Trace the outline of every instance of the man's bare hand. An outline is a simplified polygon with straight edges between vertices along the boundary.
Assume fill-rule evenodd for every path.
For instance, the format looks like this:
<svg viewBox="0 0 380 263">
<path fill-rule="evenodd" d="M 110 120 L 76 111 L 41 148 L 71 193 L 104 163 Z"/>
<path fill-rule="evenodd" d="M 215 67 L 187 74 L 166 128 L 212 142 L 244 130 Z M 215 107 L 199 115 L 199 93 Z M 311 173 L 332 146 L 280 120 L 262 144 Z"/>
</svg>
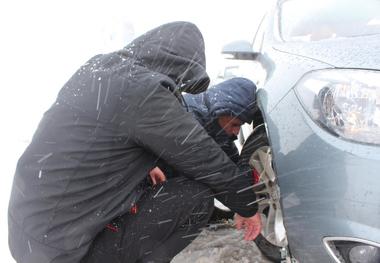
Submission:
<svg viewBox="0 0 380 263">
<path fill-rule="evenodd" d="M 165 175 L 159 167 L 154 167 L 149 173 L 151 180 L 153 185 L 157 185 L 155 184 L 160 183 L 166 181 L 166 177 Z"/>
<path fill-rule="evenodd" d="M 237 214 L 236 213 L 234 219 L 237 230 L 238 229 L 242 229 L 242 227 L 245 231 L 245 234 L 244 239 L 248 241 L 256 239 L 256 237 L 260 234 L 262 226 L 260 214 L 256 213 L 254 216 L 247 218 L 241 216 Z"/>
</svg>

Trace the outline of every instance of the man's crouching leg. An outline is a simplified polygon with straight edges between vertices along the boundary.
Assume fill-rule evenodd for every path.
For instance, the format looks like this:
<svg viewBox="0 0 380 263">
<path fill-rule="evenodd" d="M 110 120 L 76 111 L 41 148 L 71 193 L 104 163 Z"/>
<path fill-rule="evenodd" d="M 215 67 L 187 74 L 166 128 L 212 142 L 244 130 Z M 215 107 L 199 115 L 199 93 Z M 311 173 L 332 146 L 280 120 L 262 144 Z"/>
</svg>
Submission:
<svg viewBox="0 0 380 263">
<path fill-rule="evenodd" d="M 170 262 L 170 260 L 196 238 L 208 221 L 211 215 L 214 206 L 212 193 L 210 189 L 201 183 L 182 177 L 170 178 L 167 182 L 147 191 L 137 204 L 138 210 L 136 214 L 127 214 L 115 220 L 114 224 L 118 231 L 117 233 L 107 228 L 98 235 L 93 244 L 87 256 L 83 262 L 111 262 L 110 259 L 118 259 L 114 262 Z"/>
</svg>

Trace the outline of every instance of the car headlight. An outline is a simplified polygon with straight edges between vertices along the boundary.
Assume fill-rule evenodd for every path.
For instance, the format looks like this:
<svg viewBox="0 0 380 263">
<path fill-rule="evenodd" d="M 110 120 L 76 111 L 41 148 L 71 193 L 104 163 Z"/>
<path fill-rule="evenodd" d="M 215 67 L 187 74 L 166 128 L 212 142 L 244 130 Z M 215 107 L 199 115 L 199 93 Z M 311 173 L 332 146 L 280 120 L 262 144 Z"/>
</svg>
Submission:
<svg viewBox="0 0 380 263">
<path fill-rule="evenodd" d="M 380 144 L 380 72 L 368 70 L 342 69 L 326 69 L 322 70 L 313 71 L 305 75 L 296 85 L 295 90 L 298 98 L 305 109 L 316 123 L 335 135 L 346 139 L 364 143 L 375 144 Z"/>
<path fill-rule="evenodd" d="M 327 237 L 323 240 L 327 250 L 329 253 L 337 263 L 376 263 L 380 262 L 380 249 L 379 244 L 369 241 L 360 239 L 344 237 L 339 237 L 333 238 Z"/>
</svg>

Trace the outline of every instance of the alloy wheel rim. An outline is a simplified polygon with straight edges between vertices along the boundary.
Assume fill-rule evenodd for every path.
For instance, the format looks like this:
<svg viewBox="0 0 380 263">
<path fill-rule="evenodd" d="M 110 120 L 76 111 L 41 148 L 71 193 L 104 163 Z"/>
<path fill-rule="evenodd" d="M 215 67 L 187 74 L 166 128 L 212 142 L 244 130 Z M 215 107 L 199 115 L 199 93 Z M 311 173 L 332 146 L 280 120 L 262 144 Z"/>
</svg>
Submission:
<svg viewBox="0 0 380 263">
<path fill-rule="evenodd" d="M 258 172 L 259 176 L 259 181 L 256 185 L 261 186 L 255 191 L 259 199 L 263 199 L 258 202 L 259 206 L 259 211 L 261 215 L 263 223 L 263 228 L 261 233 L 268 241 L 277 246 L 281 246 L 282 247 L 287 246 L 288 242 L 287 243 L 286 233 L 283 221 L 283 217 L 280 202 L 280 189 L 277 183 L 277 178 L 272 166 L 272 154 L 270 146 L 262 146 L 251 155 L 249 162 L 250 166 Z"/>
</svg>

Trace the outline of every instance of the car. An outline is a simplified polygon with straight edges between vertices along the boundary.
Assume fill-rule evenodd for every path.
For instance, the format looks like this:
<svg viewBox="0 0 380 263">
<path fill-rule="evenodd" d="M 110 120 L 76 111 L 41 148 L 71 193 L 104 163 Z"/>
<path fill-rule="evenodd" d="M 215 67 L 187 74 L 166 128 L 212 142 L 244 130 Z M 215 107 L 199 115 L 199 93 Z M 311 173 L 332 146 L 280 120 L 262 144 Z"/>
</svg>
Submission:
<svg viewBox="0 0 380 263">
<path fill-rule="evenodd" d="M 277 1 L 263 18 L 252 42 L 236 41 L 224 46 L 222 53 L 235 61 L 253 61 L 259 63 L 264 71 L 259 79 L 250 78 L 258 84 L 256 117 L 248 133 L 246 128 L 241 153 L 259 179 L 254 186 L 258 197 L 259 208 L 264 224 L 262 234 L 256 242 L 261 250 L 275 262 L 338 262 L 342 263 L 367 262 L 380 262 L 380 38 L 380 1 L 330 0 L 315 1 L 295 0 Z M 229 63 L 228 77 L 238 75 L 237 70 Z"/>
</svg>

